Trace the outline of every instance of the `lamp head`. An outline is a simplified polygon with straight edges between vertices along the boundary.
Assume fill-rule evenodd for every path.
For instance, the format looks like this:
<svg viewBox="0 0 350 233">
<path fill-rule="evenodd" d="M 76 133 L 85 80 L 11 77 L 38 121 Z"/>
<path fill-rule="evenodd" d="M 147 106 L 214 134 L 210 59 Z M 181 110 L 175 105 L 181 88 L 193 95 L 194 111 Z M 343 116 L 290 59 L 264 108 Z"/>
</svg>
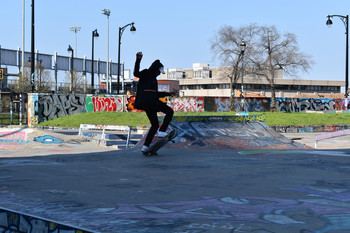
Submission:
<svg viewBox="0 0 350 233">
<path fill-rule="evenodd" d="M 110 16 L 110 10 L 108 9 L 102 9 L 102 14 L 109 16 Z"/>
<path fill-rule="evenodd" d="M 328 18 L 327 22 L 326 20 L 326 24 L 329 28 L 333 23 L 332 20 L 330 18 L 332 17 L 329 15 L 327 16 Z"/>
<path fill-rule="evenodd" d="M 99 37 L 99 35 L 97 31 L 97 30 L 96 28 L 93 32 L 93 36 L 95 37 Z"/>
<path fill-rule="evenodd" d="M 68 52 L 72 52 L 73 50 L 71 46 L 69 45 L 68 49 L 67 50 Z"/>
<path fill-rule="evenodd" d="M 240 46 L 240 49 L 243 54 L 246 48 L 246 44 L 244 40 L 242 40 L 239 46 Z"/>
<path fill-rule="evenodd" d="M 132 32 L 136 32 L 136 28 L 134 26 L 134 22 L 132 22 L 130 30 Z"/>
</svg>

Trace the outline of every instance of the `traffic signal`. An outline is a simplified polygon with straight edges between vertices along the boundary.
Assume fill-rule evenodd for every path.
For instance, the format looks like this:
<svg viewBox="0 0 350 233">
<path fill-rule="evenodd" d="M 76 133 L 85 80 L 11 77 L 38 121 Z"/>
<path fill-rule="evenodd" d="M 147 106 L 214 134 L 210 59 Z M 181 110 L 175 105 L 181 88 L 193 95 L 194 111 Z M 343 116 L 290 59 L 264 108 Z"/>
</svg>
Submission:
<svg viewBox="0 0 350 233">
<path fill-rule="evenodd" d="M 3 78 L 4 69 L 0 69 L 0 79 L 4 79 Z"/>
</svg>

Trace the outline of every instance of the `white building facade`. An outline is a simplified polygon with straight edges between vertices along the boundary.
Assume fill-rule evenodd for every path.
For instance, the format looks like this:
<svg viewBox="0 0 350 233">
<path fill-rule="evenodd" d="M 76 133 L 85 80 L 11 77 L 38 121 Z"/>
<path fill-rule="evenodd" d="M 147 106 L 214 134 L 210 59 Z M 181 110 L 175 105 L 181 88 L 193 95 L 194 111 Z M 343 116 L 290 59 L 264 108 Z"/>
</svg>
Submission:
<svg viewBox="0 0 350 233">
<path fill-rule="evenodd" d="M 227 74 L 229 68 L 223 67 L 216 67 L 210 68 L 208 63 L 194 63 L 192 69 L 168 69 L 161 77 L 161 79 L 178 80 L 180 87 L 179 96 L 188 97 L 231 97 L 230 79 Z M 278 70 L 275 75 L 275 87 L 276 97 L 294 98 L 296 95 L 305 94 L 333 94 L 341 92 L 341 87 L 346 85 L 344 81 L 311 80 L 299 79 L 284 79 L 282 70 Z M 243 76 L 243 93 L 247 96 L 260 96 L 271 97 L 270 85 L 266 78 L 248 74 Z M 242 80 L 240 77 L 233 88 L 233 92 L 236 96 L 242 89 Z"/>
</svg>

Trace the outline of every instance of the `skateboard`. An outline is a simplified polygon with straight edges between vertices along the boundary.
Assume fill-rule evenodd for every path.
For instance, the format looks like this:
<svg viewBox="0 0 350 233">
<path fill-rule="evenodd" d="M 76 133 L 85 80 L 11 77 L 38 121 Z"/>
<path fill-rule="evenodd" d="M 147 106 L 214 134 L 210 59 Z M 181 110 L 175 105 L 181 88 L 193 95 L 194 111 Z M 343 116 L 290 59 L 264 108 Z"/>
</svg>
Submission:
<svg viewBox="0 0 350 233">
<path fill-rule="evenodd" d="M 169 133 L 168 136 L 158 139 L 154 144 L 150 146 L 150 148 L 146 151 L 142 153 L 146 156 L 148 156 L 157 155 L 157 151 L 165 145 L 170 141 L 174 143 L 174 140 L 173 140 L 177 135 L 177 131 L 176 129 L 172 129 Z"/>
</svg>

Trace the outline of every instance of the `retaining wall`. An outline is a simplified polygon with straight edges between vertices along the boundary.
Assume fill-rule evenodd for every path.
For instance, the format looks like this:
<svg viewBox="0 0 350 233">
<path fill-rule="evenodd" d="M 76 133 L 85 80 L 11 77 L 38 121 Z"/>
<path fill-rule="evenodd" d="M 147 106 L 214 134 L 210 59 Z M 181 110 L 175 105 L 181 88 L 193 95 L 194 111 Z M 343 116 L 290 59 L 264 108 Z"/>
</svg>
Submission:
<svg viewBox="0 0 350 233">
<path fill-rule="evenodd" d="M 76 114 L 84 112 L 97 112 L 101 111 L 110 112 L 122 111 L 133 112 L 138 111 L 133 106 L 135 96 L 108 95 L 96 96 L 80 94 L 50 94 L 34 93 L 29 95 L 28 102 L 28 124 L 32 126 L 45 121 L 55 119 L 62 116 Z M 240 111 L 256 112 L 269 111 L 271 108 L 271 98 L 247 98 L 243 99 L 239 98 L 213 97 L 187 97 L 185 98 L 169 98 L 165 101 L 177 112 L 194 112 L 213 111 L 217 112 Z M 280 111 L 296 112 L 309 111 L 323 111 L 350 110 L 350 98 L 342 99 L 283 98 L 276 98 L 276 109 Z"/>
</svg>

